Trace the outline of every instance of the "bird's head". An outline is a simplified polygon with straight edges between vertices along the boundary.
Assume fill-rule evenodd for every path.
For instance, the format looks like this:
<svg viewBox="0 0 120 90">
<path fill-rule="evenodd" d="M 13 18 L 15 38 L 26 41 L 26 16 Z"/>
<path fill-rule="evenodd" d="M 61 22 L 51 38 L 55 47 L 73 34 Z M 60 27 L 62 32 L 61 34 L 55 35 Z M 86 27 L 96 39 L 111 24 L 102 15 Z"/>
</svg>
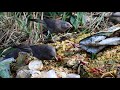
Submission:
<svg viewBox="0 0 120 90">
<path fill-rule="evenodd" d="M 64 30 L 65 30 L 69 29 L 73 27 L 69 22 L 63 22 L 61 26 Z"/>
</svg>

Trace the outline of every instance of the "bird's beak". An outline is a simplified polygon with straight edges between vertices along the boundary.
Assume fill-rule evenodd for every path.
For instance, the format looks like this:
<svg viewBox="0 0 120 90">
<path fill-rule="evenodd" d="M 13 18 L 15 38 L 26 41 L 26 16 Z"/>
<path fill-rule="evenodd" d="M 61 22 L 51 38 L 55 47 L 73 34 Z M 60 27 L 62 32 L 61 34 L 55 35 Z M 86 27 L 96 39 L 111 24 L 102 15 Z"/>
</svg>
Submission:
<svg viewBox="0 0 120 90">
<path fill-rule="evenodd" d="M 54 60 L 58 61 L 58 58 L 56 56 L 51 59 Z"/>
<path fill-rule="evenodd" d="M 70 23 L 70 28 L 72 28 L 73 27 Z"/>
<path fill-rule="evenodd" d="M 70 28 L 72 28 L 73 27 L 70 23 Z"/>
<path fill-rule="evenodd" d="M 54 57 L 57 62 L 58 60 L 58 58 L 56 56 Z"/>
</svg>

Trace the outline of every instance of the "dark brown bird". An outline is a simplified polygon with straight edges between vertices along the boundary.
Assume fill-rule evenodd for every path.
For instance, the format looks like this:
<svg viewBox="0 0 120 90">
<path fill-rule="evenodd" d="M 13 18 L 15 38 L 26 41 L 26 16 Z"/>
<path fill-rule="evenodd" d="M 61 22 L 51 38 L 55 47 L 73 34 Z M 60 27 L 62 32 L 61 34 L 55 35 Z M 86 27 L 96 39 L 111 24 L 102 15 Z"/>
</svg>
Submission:
<svg viewBox="0 0 120 90">
<path fill-rule="evenodd" d="M 43 23 L 44 24 L 46 29 L 50 31 L 50 33 L 63 33 L 67 30 L 73 27 L 72 26 L 69 22 L 68 22 L 61 20 L 53 19 L 49 19 L 45 18 L 43 21 L 39 19 L 28 19 L 28 21 L 34 21 L 38 23 Z"/>
<path fill-rule="evenodd" d="M 33 56 L 41 60 L 46 60 L 57 59 L 56 56 L 56 52 L 55 48 L 49 45 L 44 44 L 42 45 L 34 45 L 29 47 L 32 49 Z"/>
<path fill-rule="evenodd" d="M 57 60 L 56 56 L 56 52 L 55 48 L 49 45 L 44 44 L 42 45 L 33 45 L 29 46 L 19 45 L 14 47 L 14 50 L 8 51 L 10 52 L 5 55 L 5 60 L 7 58 L 11 58 L 12 57 L 16 59 L 18 56 L 19 52 L 25 52 L 32 53 L 33 56 L 41 60 Z"/>
</svg>

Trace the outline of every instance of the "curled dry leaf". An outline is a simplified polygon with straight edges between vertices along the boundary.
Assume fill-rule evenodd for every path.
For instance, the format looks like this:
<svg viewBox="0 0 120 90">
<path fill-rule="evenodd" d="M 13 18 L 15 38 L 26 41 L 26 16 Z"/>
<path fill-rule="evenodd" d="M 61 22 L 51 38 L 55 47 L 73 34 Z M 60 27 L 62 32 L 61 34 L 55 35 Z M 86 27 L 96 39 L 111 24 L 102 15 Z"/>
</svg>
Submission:
<svg viewBox="0 0 120 90">
<path fill-rule="evenodd" d="M 102 78 L 107 78 L 107 77 L 111 78 L 115 78 L 116 70 L 115 70 L 113 71 L 112 71 L 104 73 L 103 74 L 101 77 Z"/>
</svg>

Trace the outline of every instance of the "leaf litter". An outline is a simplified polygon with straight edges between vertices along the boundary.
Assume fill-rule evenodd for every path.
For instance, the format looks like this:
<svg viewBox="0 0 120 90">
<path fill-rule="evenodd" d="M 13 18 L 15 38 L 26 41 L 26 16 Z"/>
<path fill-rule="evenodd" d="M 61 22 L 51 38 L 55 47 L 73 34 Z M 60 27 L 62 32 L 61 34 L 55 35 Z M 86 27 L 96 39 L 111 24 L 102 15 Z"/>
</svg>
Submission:
<svg viewBox="0 0 120 90">
<path fill-rule="evenodd" d="M 61 42 L 62 41 L 57 41 L 54 43 L 50 43 L 50 45 L 54 46 L 56 48 L 57 52 L 57 57 L 59 58 L 59 62 L 54 61 L 50 60 L 46 60 L 42 61 L 43 65 L 42 69 L 39 70 L 42 71 L 46 71 L 46 72 L 50 70 L 55 70 L 56 73 L 59 79 L 60 78 L 65 77 L 65 74 L 68 74 L 73 73 L 81 76 L 81 78 L 104 78 L 108 77 L 115 78 L 116 76 L 116 67 L 119 63 L 120 65 L 120 46 L 113 46 L 105 48 L 103 52 L 98 53 L 96 59 L 92 60 L 85 51 L 79 48 L 74 46 L 79 43 L 79 41 L 86 37 L 90 36 L 90 34 L 75 34 L 75 37 L 72 37 L 68 39 Z M 27 57 L 20 56 L 22 54 L 20 54 L 16 60 L 19 61 L 19 65 L 17 62 L 14 66 L 17 66 L 17 72 L 19 71 L 19 73 L 18 74 L 21 72 L 20 70 L 21 70 L 20 68 L 29 64 L 30 61 L 37 60 L 33 57 L 28 55 Z M 30 77 L 29 76 L 29 73 L 28 76 L 20 76 L 26 78 Z M 73 36 L 74 36 L 74 33 L 70 34 Z M 27 61 L 29 63 L 24 63 Z M 34 78 L 32 75 L 31 78 Z M 21 59 L 19 60 L 18 60 L 19 58 Z M 10 69 L 13 70 L 13 69 L 14 68 Z M 14 72 L 16 70 L 15 68 Z M 15 76 L 12 77 L 16 77 L 16 75 Z M 62 73 L 63 75 L 60 74 Z M 20 58 L 22 57 L 24 58 Z M 11 66 L 13 66 L 12 64 Z M 17 78 L 18 76 L 17 74 Z M 40 76 L 39 78 L 41 78 Z"/>
<path fill-rule="evenodd" d="M 59 78 L 68 78 L 66 77 L 78 78 L 79 76 L 74 76 L 75 75 L 80 75 L 80 77 L 81 78 L 113 78 L 120 77 L 119 75 L 120 69 L 119 71 L 120 57 L 120 46 L 111 46 L 107 47 L 102 51 L 97 54 L 95 59 L 91 59 L 93 58 L 89 57 L 89 54 L 87 53 L 79 47 L 77 46 L 79 43 L 79 41 L 92 35 L 90 34 L 92 33 L 86 33 L 80 32 L 82 33 L 68 33 L 63 35 L 59 35 L 59 37 L 56 36 L 54 39 L 56 39 L 55 42 L 56 43 L 48 43 L 51 45 L 55 47 L 57 51 L 57 56 L 59 61 L 57 62 L 53 60 L 44 60 L 42 61 L 43 65 L 40 69 L 33 71 L 32 72 L 30 67 L 29 69 L 30 62 L 36 60 L 40 61 L 38 59 L 28 54 L 24 53 L 20 53 L 18 57 L 14 63 L 10 64 L 10 69 L 12 74 L 11 77 L 16 78 L 42 78 L 46 77 L 50 78 L 54 77 Z M 46 73 L 50 74 L 51 73 L 55 75 L 51 76 L 48 77 Z M 3 78 L 10 77 L 10 75 L 5 76 L 7 75 L 2 75 Z M 69 76 L 72 75 L 75 77 Z M 36 65 L 38 65 L 41 63 L 39 62 L 40 63 Z M 0 64 L 2 62 L 1 60 Z M 93 32 L 92 34 L 94 34 Z M 34 67 L 33 65 L 32 67 Z M 6 73 L 8 74 L 8 72 Z"/>
</svg>

